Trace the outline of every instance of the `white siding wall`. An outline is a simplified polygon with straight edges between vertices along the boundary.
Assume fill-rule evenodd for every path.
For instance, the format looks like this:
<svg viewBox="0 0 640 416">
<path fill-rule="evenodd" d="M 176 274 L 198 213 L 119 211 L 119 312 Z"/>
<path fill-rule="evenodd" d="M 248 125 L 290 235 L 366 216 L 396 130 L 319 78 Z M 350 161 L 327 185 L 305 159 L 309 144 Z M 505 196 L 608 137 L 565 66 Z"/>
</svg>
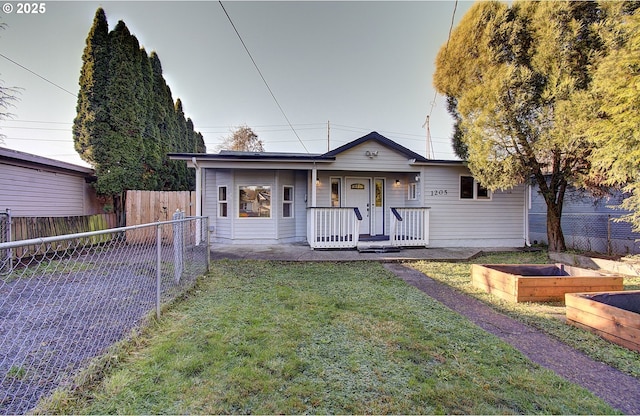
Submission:
<svg viewBox="0 0 640 416">
<path fill-rule="evenodd" d="M 449 167 L 428 167 L 422 179 L 425 205 L 431 207 L 430 216 L 430 246 L 437 247 L 504 247 L 523 246 L 525 241 L 524 233 L 525 209 L 524 186 L 519 186 L 507 191 L 493 193 L 491 200 L 463 200 L 459 198 L 460 175 L 470 175 L 466 169 Z"/>
<path fill-rule="evenodd" d="M 460 175 L 469 175 L 467 168 L 450 166 L 429 166 L 423 168 L 418 186 L 418 200 L 408 200 L 408 184 L 415 181 L 416 172 L 408 172 L 409 167 L 405 166 L 403 173 L 372 171 L 360 172 L 323 170 L 318 172 L 320 184 L 317 188 L 317 207 L 330 207 L 330 177 L 339 177 L 343 179 L 343 197 L 346 177 L 385 178 L 386 187 L 385 216 L 385 234 L 389 233 L 390 207 L 430 207 L 430 247 L 507 247 L 522 246 L 525 241 L 524 233 L 525 205 L 524 187 L 520 186 L 508 191 L 493 193 L 491 200 L 461 200 L 459 196 Z M 269 243 L 306 241 L 306 229 L 307 207 L 311 205 L 311 189 L 307 189 L 309 181 L 306 171 L 281 171 L 271 170 L 241 171 L 207 170 L 205 176 L 206 189 L 203 213 L 209 216 L 216 229 L 211 241 L 230 243 Z M 238 188 L 242 185 L 268 185 L 272 187 L 272 218 L 238 218 Z M 293 185 L 295 193 L 294 219 L 282 219 L 282 189 L 283 185 Z M 228 218 L 217 218 L 217 188 L 221 185 L 228 186 Z M 399 185 L 395 184 L 396 179 L 400 180 Z"/>
<path fill-rule="evenodd" d="M 32 216 L 44 216 L 48 217 L 85 215 L 87 211 L 89 188 L 82 175 L 75 175 L 44 169 L 37 169 L 5 164 L 0 164 L 0 210 L 11 209 L 12 215 L 17 217 Z"/>
<path fill-rule="evenodd" d="M 339 155 L 335 162 L 331 164 L 331 169 L 338 170 L 356 170 L 364 171 L 366 170 L 380 172 L 390 172 L 405 171 L 409 169 L 408 159 L 404 156 L 374 141 L 361 144 L 343 152 Z M 367 156 L 365 152 L 378 152 L 377 156 Z"/>
<path fill-rule="evenodd" d="M 214 231 L 210 236 L 212 242 L 233 244 L 286 242 L 303 241 L 306 237 L 306 173 L 293 171 L 259 170 L 253 171 L 205 169 L 205 186 L 203 214 L 209 216 Z M 271 186 L 271 218 L 240 218 L 238 214 L 238 207 L 239 187 L 252 185 Z M 294 218 L 282 218 L 283 186 L 294 186 Z M 227 186 L 227 203 L 228 217 L 224 218 L 218 217 L 218 190 L 220 186 Z"/>
</svg>

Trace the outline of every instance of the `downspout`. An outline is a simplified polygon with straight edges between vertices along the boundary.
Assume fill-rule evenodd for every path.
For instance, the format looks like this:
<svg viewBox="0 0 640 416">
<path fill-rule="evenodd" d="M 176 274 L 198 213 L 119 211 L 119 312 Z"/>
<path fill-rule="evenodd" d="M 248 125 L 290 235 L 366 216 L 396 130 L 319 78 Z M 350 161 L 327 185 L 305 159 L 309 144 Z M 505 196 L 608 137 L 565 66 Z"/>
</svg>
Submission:
<svg viewBox="0 0 640 416">
<path fill-rule="evenodd" d="M 196 194 L 195 203 L 196 204 L 195 211 L 195 216 L 199 217 L 202 213 L 201 205 L 201 197 L 202 193 L 201 188 L 201 169 L 198 164 L 195 156 L 193 156 L 191 161 L 195 169 L 195 176 L 196 180 L 195 189 Z M 196 227 L 196 241 L 199 245 L 203 240 L 202 231 L 202 227 L 198 226 L 200 227 Z M 208 230 L 206 230 L 204 234 L 208 234 Z"/>
<path fill-rule="evenodd" d="M 313 165 L 311 179 L 311 207 L 316 207 L 317 205 L 317 169 L 316 162 L 314 162 Z"/>
<path fill-rule="evenodd" d="M 193 156 L 191 160 L 193 165 L 195 169 L 195 174 L 196 182 L 195 186 L 196 190 L 196 209 L 195 216 L 201 216 L 202 212 L 202 204 L 201 197 L 202 199 L 201 181 L 202 183 L 201 176 L 201 169 L 198 164 L 195 156 Z"/>
</svg>

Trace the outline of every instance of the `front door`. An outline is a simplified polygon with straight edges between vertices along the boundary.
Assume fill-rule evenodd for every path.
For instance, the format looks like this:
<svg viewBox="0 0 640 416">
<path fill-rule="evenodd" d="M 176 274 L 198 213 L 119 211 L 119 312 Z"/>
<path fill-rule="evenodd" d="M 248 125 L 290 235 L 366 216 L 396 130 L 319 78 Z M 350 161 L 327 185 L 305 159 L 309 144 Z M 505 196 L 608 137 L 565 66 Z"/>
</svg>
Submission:
<svg viewBox="0 0 640 416">
<path fill-rule="evenodd" d="M 370 217 L 371 203 L 370 180 L 369 178 L 346 178 L 346 207 L 357 207 L 362 215 L 362 220 L 360 224 L 360 234 L 370 234 Z"/>
</svg>

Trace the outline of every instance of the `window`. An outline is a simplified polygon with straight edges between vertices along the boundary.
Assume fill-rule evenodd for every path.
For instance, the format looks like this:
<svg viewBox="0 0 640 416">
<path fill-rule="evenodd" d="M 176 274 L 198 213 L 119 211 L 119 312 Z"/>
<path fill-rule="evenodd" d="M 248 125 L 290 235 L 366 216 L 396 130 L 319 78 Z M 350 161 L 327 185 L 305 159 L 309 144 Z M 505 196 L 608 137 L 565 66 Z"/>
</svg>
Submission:
<svg viewBox="0 0 640 416">
<path fill-rule="evenodd" d="M 293 216 L 294 187 L 292 186 L 284 186 L 283 191 L 283 197 L 282 216 L 285 218 L 292 218 Z"/>
<path fill-rule="evenodd" d="M 460 176 L 460 199 L 482 199 L 486 200 L 491 199 L 491 194 L 489 190 L 484 187 L 471 176 Z"/>
<path fill-rule="evenodd" d="M 417 200 L 418 198 L 418 188 L 417 183 L 410 183 L 408 187 L 408 197 L 407 195 L 408 200 Z"/>
<path fill-rule="evenodd" d="M 244 218 L 271 218 L 271 193 L 270 186 L 240 186 L 238 194 L 239 196 L 239 217 Z"/>
<path fill-rule="evenodd" d="M 218 189 L 218 217 L 227 217 L 228 215 L 227 189 L 227 187 L 225 186 L 219 186 Z"/>
<path fill-rule="evenodd" d="M 334 207 L 340 207 L 341 182 L 341 178 L 331 178 L 331 206 Z"/>
</svg>

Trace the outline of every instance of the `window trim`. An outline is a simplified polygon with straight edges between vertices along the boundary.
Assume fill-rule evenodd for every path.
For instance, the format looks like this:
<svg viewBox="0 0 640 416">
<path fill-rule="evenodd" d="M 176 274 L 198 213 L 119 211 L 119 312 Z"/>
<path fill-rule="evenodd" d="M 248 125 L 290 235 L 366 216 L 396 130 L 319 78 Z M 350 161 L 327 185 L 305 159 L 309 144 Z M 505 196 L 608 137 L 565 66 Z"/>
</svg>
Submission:
<svg viewBox="0 0 640 416">
<path fill-rule="evenodd" d="M 238 206 L 236 212 L 236 218 L 244 220 L 246 219 L 251 220 L 269 220 L 273 219 L 273 208 L 272 201 L 269 205 L 269 216 L 245 216 L 241 215 L 241 208 L 244 203 L 240 200 L 242 193 L 242 188 L 253 188 L 251 187 L 260 188 L 269 188 L 269 197 L 271 202 L 273 199 L 273 194 L 272 190 L 273 186 L 271 185 L 248 185 L 244 184 L 242 185 L 237 185 L 236 189 L 237 189 Z"/>
<path fill-rule="evenodd" d="M 294 211 L 295 203 L 294 205 L 295 199 L 295 190 L 293 185 L 283 185 L 282 190 L 282 218 L 291 219 L 295 217 Z M 285 208 L 284 210 L 285 205 L 289 205 L 289 211 L 290 215 L 285 217 Z M 285 199 L 287 193 L 286 190 L 288 187 L 290 190 L 290 200 Z"/>
<path fill-rule="evenodd" d="M 227 185 L 218 185 L 217 190 L 218 205 L 217 216 L 219 218 L 229 218 L 229 194 Z M 220 199 L 221 193 L 220 193 L 223 188 L 224 190 L 224 195 L 225 199 Z M 222 215 L 223 210 L 221 209 L 224 204 L 224 211 L 225 215 Z"/>
<path fill-rule="evenodd" d="M 329 196 L 330 200 L 329 202 L 331 207 L 341 207 L 343 202 L 343 194 L 342 196 L 343 188 L 343 177 L 330 177 L 330 189 Z M 333 186 L 335 180 L 338 188 L 337 191 L 337 201 L 338 205 L 334 205 L 333 195 Z"/>
<path fill-rule="evenodd" d="M 460 175 L 458 183 L 459 187 L 459 193 L 458 191 L 459 200 L 464 201 L 492 201 L 493 193 L 488 189 L 483 187 L 473 176 L 469 175 Z M 472 197 L 462 197 L 462 184 L 463 178 L 469 178 L 473 179 L 472 190 Z M 480 189 L 485 189 L 487 193 L 487 196 L 478 196 Z"/>
<path fill-rule="evenodd" d="M 407 200 L 412 201 L 418 200 L 418 183 L 416 182 L 412 182 L 408 184 L 407 191 Z"/>
</svg>

